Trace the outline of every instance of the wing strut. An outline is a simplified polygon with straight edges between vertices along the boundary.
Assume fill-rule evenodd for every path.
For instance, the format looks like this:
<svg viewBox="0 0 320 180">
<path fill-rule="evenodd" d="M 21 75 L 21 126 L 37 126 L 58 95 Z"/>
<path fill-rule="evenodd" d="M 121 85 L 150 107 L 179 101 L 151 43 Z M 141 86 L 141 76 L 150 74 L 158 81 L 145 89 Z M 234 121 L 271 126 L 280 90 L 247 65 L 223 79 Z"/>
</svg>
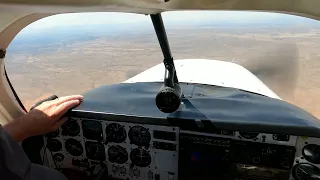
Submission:
<svg viewBox="0 0 320 180">
<path fill-rule="evenodd" d="M 159 43 L 161 47 L 164 58 L 165 73 L 164 78 L 164 83 L 162 87 L 160 89 L 156 97 L 156 104 L 160 111 L 167 113 L 171 113 L 176 111 L 179 107 L 181 103 L 182 93 L 178 80 L 170 48 L 168 41 L 167 36 L 163 22 L 162 17 L 160 13 L 156 14 L 150 15 Z"/>
</svg>

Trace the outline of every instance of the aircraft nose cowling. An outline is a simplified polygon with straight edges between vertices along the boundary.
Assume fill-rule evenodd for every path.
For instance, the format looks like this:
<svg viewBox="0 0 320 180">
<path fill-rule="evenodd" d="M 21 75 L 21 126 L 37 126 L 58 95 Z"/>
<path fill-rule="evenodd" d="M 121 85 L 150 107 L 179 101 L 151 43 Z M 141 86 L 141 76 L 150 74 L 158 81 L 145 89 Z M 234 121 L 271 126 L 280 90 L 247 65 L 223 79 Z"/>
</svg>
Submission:
<svg viewBox="0 0 320 180">
<path fill-rule="evenodd" d="M 264 95 L 273 98 L 280 99 L 280 97 L 276 94 L 254 75 L 250 71 L 239 65 L 234 63 L 224 61 L 204 59 L 186 59 L 182 60 L 175 60 L 174 62 L 179 82 L 190 83 L 194 83 L 212 85 L 235 88 L 251 92 Z M 164 72 L 164 65 L 161 63 L 133 77 L 123 83 L 148 82 L 163 82 Z"/>
</svg>

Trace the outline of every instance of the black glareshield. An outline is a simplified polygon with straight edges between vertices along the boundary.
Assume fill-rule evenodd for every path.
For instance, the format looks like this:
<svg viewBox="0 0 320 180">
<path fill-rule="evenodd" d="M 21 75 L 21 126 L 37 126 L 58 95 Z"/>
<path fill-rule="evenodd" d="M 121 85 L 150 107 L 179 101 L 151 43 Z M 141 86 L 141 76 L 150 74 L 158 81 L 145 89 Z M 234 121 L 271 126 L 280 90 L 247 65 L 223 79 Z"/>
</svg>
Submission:
<svg viewBox="0 0 320 180">
<path fill-rule="evenodd" d="M 156 32 L 159 43 L 161 47 L 164 58 L 165 73 L 164 80 L 164 84 L 159 91 L 156 97 L 156 104 L 160 111 L 167 113 L 171 113 L 176 111 L 179 107 L 181 103 L 182 93 L 178 80 L 173 60 L 165 29 L 161 15 L 162 14 L 153 14 L 155 15 L 150 15 L 153 23 L 154 28 Z"/>
</svg>

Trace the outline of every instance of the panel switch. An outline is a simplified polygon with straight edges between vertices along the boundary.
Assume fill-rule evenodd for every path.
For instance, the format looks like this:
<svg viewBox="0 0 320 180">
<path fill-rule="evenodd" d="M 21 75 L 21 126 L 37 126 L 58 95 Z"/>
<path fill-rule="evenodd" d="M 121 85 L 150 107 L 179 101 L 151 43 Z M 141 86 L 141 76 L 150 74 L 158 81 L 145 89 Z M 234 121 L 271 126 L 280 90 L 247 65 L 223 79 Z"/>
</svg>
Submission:
<svg viewBox="0 0 320 180">
<path fill-rule="evenodd" d="M 174 180 L 174 173 L 173 172 L 169 172 L 168 175 L 168 180 Z"/>
<path fill-rule="evenodd" d="M 151 180 L 153 179 L 153 173 L 154 172 L 150 171 L 148 173 L 148 179 Z"/>
<path fill-rule="evenodd" d="M 160 174 L 155 174 L 155 180 L 160 180 Z"/>
</svg>

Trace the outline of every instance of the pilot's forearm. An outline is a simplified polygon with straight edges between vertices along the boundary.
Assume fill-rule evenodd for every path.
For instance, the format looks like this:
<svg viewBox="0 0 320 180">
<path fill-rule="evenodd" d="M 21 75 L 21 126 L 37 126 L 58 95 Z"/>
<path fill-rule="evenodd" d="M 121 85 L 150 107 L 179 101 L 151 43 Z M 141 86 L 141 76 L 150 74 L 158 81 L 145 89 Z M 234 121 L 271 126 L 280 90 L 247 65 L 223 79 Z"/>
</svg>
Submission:
<svg viewBox="0 0 320 180">
<path fill-rule="evenodd" d="M 26 128 L 23 126 L 24 122 L 19 118 L 15 120 L 10 122 L 3 126 L 4 129 L 12 138 L 14 140 L 17 142 L 19 142 L 29 137 L 29 135 Z"/>
</svg>

